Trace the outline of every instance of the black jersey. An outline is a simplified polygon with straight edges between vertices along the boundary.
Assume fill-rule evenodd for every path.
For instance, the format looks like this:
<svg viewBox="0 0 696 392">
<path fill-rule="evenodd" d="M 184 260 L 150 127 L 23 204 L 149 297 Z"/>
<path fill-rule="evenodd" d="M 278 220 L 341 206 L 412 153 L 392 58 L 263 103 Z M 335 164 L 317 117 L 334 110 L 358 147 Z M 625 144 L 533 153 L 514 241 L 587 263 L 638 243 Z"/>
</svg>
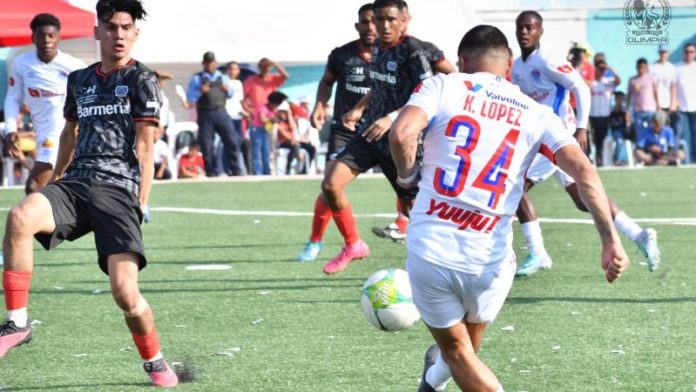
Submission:
<svg viewBox="0 0 696 392">
<path fill-rule="evenodd" d="M 387 47 L 380 47 L 378 40 L 373 47 L 372 58 L 369 70 L 369 76 L 371 96 L 367 110 L 358 126 L 357 132 L 362 132 L 375 121 L 404 106 L 418 83 L 434 74 L 434 65 L 444 58 L 444 54 L 434 45 L 411 36 L 405 36 L 395 43 Z"/>
<path fill-rule="evenodd" d="M 65 177 L 80 177 L 89 178 L 121 186 L 137 195 L 141 177 L 139 166 L 134 150 L 136 137 L 135 121 L 145 121 L 158 123 L 162 100 L 162 96 L 155 73 L 139 62 L 131 60 L 126 66 L 116 68 L 106 74 L 99 71 L 99 62 L 84 69 L 75 71 L 69 75 L 64 113 L 65 119 L 79 122 L 79 129 L 73 159 L 65 173 Z"/>
<path fill-rule="evenodd" d="M 360 48 L 359 41 L 356 40 L 334 49 L 329 55 L 326 67 L 336 78 L 337 86 L 334 105 L 334 113 L 331 125 L 331 130 L 343 130 L 342 122 L 342 118 L 344 114 L 352 109 L 358 103 L 361 98 L 369 92 L 369 82 L 367 76 L 369 61 L 363 57 Z"/>
</svg>

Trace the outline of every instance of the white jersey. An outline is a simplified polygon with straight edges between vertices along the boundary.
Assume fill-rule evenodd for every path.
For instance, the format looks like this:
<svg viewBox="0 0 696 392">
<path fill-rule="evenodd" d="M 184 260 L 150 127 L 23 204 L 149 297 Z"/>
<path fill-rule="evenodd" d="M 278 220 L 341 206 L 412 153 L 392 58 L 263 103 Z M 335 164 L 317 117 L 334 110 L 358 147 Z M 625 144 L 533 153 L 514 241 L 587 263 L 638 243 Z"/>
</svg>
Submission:
<svg viewBox="0 0 696 392">
<path fill-rule="evenodd" d="M 565 145 L 576 143 L 561 121 L 548 107 L 538 104 L 508 81 L 488 73 L 465 74 L 454 73 L 447 75 L 441 74 L 426 80 L 415 90 L 407 105 L 419 107 L 427 114 L 429 124 L 424 139 L 424 154 L 420 171 L 419 192 L 412 210 L 407 243 L 409 251 L 433 263 L 464 272 L 478 274 L 496 269 L 512 252 L 512 235 L 511 220 L 516 211 L 523 192 L 526 171 L 538 151 L 552 160 L 555 152 Z"/>
<path fill-rule="evenodd" d="M 520 87 L 521 91 L 532 98 L 537 102 L 550 107 L 564 122 L 569 131 L 574 133 L 576 128 L 587 128 L 588 124 L 591 96 L 589 87 L 569 62 L 560 56 L 554 56 L 538 48 L 524 60 L 519 56 L 512 65 L 512 82 Z M 569 91 L 574 94 L 577 105 L 577 120 L 569 101 Z"/>
<path fill-rule="evenodd" d="M 86 67 L 85 63 L 74 57 L 59 51 L 56 57 L 49 63 L 42 62 L 38 57 L 35 50 L 18 55 L 14 60 L 10 71 L 7 94 L 5 99 L 4 108 L 7 132 L 13 132 L 17 130 L 17 119 L 21 104 L 26 103 L 30 109 L 31 117 L 37 137 L 37 142 L 40 146 L 44 142 L 57 143 L 65 122 L 63 115 L 63 108 L 66 96 L 68 74 L 72 71 Z"/>
</svg>

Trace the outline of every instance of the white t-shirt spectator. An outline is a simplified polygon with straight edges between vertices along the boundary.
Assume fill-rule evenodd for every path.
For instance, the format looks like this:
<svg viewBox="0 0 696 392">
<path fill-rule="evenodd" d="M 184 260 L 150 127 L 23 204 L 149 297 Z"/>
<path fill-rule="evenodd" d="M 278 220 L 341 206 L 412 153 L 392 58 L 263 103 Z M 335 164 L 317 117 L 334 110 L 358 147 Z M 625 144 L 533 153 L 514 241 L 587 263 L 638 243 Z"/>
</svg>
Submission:
<svg viewBox="0 0 696 392">
<path fill-rule="evenodd" d="M 241 113 L 243 109 L 241 103 L 244 98 L 243 86 L 240 80 L 233 79 L 235 80 L 230 80 L 228 85 L 230 97 L 227 99 L 226 106 L 226 110 L 230 116 L 234 120 L 239 120 L 242 118 L 240 113 Z"/>
<path fill-rule="evenodd" d="M 657 92 L 660 108 L 666 109 L 670 107 L 671 103 L 671 84 L 676 81 L 676 67 L 670 62 L 663 63 L 656 62 L 650 65 L 650 73 L 657 86 Z"/>
<path fill-rule="evenodd" d="M 600 78 L 602 79 L 592 81 L 590 89 L 591 89 L 590 117 L 607 117 L 610 115 L 611 107 L 611 98 L 614 91 L 614 85 L 615 77 L 612 75 L 605 75 Z"/>
<path fill-rule="evenodd" d="M 157 164 L 161 164 L 164 158 L 168 156 L 169 147 L 168 147 L 167 143 L 160 139 L 156 142 L 155 142 L 153 150 L 154 150 L 154 163 Z"/>
<path fill-rule="evenodd" d="M 676 65 L 676 85 L 678 104 L 678 110 L 685 112 L 696 112 L 696 61 L 695 61 L 688 64 L 681 62 Z"/>
</svg>

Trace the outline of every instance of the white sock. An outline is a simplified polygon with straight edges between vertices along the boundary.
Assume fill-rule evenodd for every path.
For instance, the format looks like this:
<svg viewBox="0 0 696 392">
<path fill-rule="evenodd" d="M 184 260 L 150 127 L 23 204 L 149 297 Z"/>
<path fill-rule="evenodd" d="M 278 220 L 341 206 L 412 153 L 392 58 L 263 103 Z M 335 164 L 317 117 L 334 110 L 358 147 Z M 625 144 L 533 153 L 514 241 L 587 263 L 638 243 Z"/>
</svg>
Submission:
<svg viewBox="0 0 696 392">
<path fill-rule="evenodd" d="M 625 235 L 635 242 L 641 233 L 643 229 L 632 219 L 628 216 L 621 210 L 614 219 L 614 223 L 618 230 Z"/>
<path fill-rule="evenodd" d="M 445 361 L 443 360 L 442 355 L 438 355 L 434 365 L 430 367 L 426 373 L 425 377 L 426 381 L 431 387 L 437 391 L 444 391 L 448 383 L 451 379 L 451 373 L 449 368 Z"/>
<path fill-rule="evenodd" d="M 501 385 L 498 390 L 497 392 L 505 392 L 502 385 Z"/>
<path fill-rule="evenodd" d="M 28 316 L 26 307 L 22 308 L 8 311 L 7 319 L 12 320 L 18 328 L 22 328 L 26 327 Z"/>
<path fill-rule="evenodd" d="M 143 360 L 143 362 L 152 362 L 160 359 L 163 358 L 163 353 L 162 355 L 161 351 L 157 351 L 159 352 L 152 358 L 147 360 Z"/>
<path fill-rule="evenodd" d="M 533 255 L 542 256 L 548 254 L 544 246 L 542 232 L 538 221 L 534 220 L 526 223 L 521 224 L 522 232 L 526 240 L 528 248 L 528 253 Z"/>
</svg>

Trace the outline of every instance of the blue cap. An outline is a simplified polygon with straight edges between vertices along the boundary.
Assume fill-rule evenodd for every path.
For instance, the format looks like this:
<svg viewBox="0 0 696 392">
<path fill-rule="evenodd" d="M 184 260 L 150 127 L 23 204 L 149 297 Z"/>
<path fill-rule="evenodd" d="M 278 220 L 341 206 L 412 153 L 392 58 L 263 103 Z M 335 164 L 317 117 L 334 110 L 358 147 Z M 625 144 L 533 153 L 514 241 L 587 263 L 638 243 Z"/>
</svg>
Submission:
<svg viewBox="0 0 696 392">
<path fill-rule="evenodd" d="M 658 52 L 668 52 L 670 51 L 667 45 L 663 44 L 662 44 L 658 46 Z"/>
</svg>

